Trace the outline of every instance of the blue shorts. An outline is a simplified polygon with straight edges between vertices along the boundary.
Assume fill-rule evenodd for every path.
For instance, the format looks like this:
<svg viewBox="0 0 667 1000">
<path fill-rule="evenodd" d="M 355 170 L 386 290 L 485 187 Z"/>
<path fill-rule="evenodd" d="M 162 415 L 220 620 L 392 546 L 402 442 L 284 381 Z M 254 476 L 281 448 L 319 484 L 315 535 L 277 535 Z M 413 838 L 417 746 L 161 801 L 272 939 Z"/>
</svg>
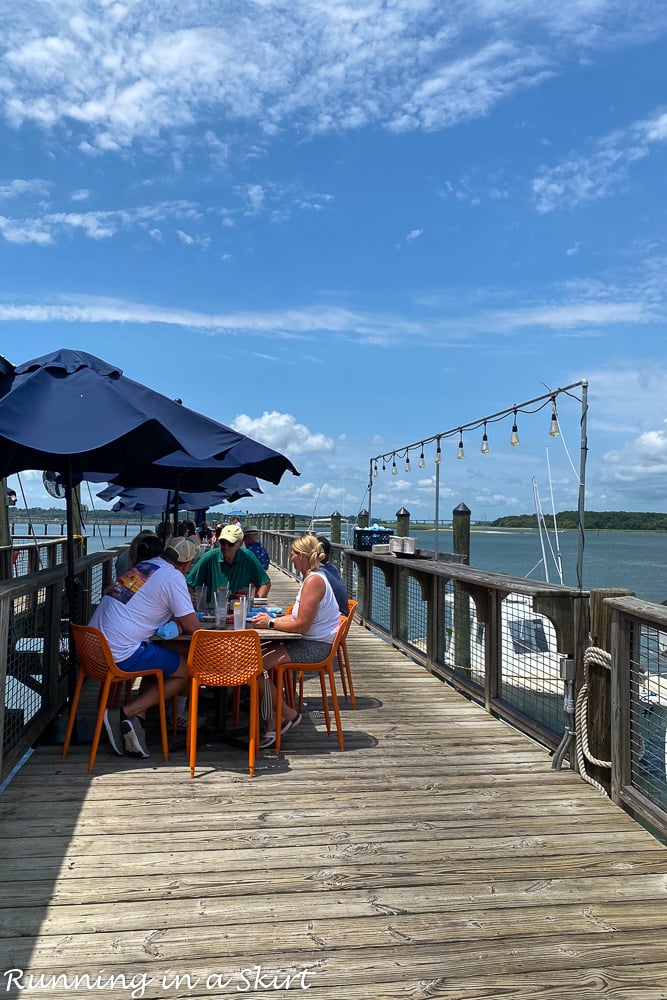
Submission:
<svg viewBox="0 0 667 1000">
<path fill-rule="evenodd" d="M 118 668 L 125 671 L 138 672 L 144 669 L 160 669 L 166 677 L 170 677 L 175 673 L 179 666 L 181 658 L 180 654 L 175 650 L 167 648 L 157 643 L 143 642 L 133 654 L 123 661 L 117 663 Z"/>
</svg>

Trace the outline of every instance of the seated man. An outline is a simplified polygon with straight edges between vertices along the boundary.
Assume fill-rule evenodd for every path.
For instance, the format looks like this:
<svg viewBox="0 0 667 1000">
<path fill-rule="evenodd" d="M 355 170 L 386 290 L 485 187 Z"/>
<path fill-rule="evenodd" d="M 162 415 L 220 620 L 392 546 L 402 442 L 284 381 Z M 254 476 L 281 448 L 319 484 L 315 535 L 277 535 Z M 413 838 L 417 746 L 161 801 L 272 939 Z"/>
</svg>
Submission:
<svg viewBox="0 0 667 1000">
<path fill-rule="evenodd" d="M 156 667 L 163 671 L 165 697 L 167 701 L 187 688 L 188 680 L 186 657 L 176 651 L 148 641 L 158 628 L 175 618 L 180 633 L 192 633 L 202 626 L 194 610 L 185 579 L 197 554 L 197 548 L 189 539 L 176 538 L 165 549 L 155 535 L 138 543 L 138 563 L 116 580 L 105 592 L 89 623 L 105 635 L 117 666 L 133 672 Z M 110 708 L 105 711 L 104 724 L 113 750 L 118 754 L 130 753 L 146 758 L 150 756 L 144 733 L 144 721 L 147 709 L 159 702 L 157 683 L 142 685 L 139 695 L 120 708 Z"/>
<path fill-rule="evenodd" d="M 255 526 L 249 526 L 244 529 L 244 544 L 246 549 L 255 555 L 264 569 L 267 570 L 270 563 L 270 557 L 267 549 L 263 546 L 259 540 L 259 529 Z"/>
<path fill-rule="evenodd" d="M 325 560 L 320 567 L 320 571 L 326 575 L 332 588 L 337 603 L 341 614 L 347 616 L 349 614 L 348 597 L 344 583 L 340 574 L 336 566 L 330 561 L 331 547 L 330 540 L 325 536 L 317 536 L 324 552 Z"/>
<path fill-rule="evenodd" d="M 223 527 L 219 534 L 220 547 L 205 553 L 188 574 L 187 584 L 191 589 L 205 584 L 207 588 L 207 599 L 212 602 L 214 594 L 219 587 L 227 587 L 229 596 L 247 591 L 250 584 L 255 585 L 257 597 L 264 597 L 268 595 L 271 585 L 271 580 L 253 553 L 243 548 L 243 529 L 237 525 L 228 524 Z"/>
</svg>

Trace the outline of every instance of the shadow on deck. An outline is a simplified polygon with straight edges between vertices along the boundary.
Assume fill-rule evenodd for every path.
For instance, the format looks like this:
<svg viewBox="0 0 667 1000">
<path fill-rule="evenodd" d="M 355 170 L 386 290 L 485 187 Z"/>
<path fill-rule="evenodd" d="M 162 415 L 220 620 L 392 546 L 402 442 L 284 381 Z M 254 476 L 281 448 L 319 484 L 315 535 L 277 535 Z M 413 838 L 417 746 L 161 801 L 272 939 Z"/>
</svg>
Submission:
<svg viewBox="0 0 667 1000">
<path fill-rule="evenodd" d="M 358 698 L 356 711 L 342 706 L 346 751 L 324 733 L 318 682 L 306 689 L 308 715 L 297 730 L 287 734 L 279 760 L 270 749 L 260 754 L 255 779 L 248 779 L 245 752 L 228 747 L 200 747 L 196 780 L 191 780 L 183 753 L 175 749 L 166 765 L 157 750 L 148 762 L 115 757 L 101 746 L 93 776 L 86 775 L 87 746 L 74 747 L 64 763 L 58 747 L 40 746 L 0 799 L 0 854 L 2 858 L 0 991 L 8 996 L 223 997 L 309 987 L 329 998 L 402 998 L 667 997 L 667 851 L 652 836 L 570 771 L 551 771 L 549 754 L 463 698 L 369 632 L 355 625 L 348 641 Z M 294 583 L 275 571 L 273 594 L 281 604 L 292 600 Z M 31 986 L 29 975 L 46 977 Z"/>
</svg>

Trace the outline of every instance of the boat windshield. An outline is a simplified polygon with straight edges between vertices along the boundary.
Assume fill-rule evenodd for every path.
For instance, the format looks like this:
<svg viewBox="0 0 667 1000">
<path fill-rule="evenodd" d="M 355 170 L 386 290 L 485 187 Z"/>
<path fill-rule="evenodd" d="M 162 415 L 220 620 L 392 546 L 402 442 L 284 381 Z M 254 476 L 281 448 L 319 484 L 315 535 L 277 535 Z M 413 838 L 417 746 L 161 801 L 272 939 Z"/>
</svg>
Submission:
<svg viewBox="0 0 667 1000">
<path fill-rule="evenodd" d="M 543 623 L 538 617 L 533 619 L 527 619 L 509 620 L 508 625 L 515 653 L 542 652 L 549 652 L 549 647 Z"/>
</svg>

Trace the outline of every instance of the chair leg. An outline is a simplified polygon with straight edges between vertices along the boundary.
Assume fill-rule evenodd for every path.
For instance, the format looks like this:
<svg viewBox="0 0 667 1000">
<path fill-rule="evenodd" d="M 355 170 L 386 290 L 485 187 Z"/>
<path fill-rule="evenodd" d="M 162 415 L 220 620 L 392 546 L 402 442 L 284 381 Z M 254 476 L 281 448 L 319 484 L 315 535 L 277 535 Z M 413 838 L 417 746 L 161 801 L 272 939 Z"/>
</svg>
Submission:
<svg viewBox="0 0 667 1000">
<path fill-rule="evenodd" d="M 347 686 L 349 687 L 350 701 L 354 711 L 356 708 L 356 700 L 350 665 L 346 642 L 347 641 L 343 640 L 338 651 L 340 665 L 341 652 L 343 657 L 344 668 L 347 679 Z M 347 693 L 345 690 L 345 683 L 343 686 L 347 701 Z M 341 670 L 341 678 L 342 676 L 342 668 Z"/>
<path fill-rule="evenodd" d="M 109 702 L 110 695 L 112 687 L 112 679 L 111 675 L 107 674 L 100 693 L 98 713 L 88 762 L 88 773 L 92 772 L 99 744 L 104 718 L 104 714 Z"/>
<path fill-rule="evenodd" d="M 339 669 L 339 673 L 345 701 L 348 701 L 348 696 L 345 669 L 341 646 L 339 646 L 337 652 L 337 656 Z"/>
<path fill-rule="evenodd" d="M 281 726 L 283 687 L 288 667 L 289 666 L 280 664 L 274 668 L 275 670 L 276 706 L 275 705 L 276 727 L 276 732 L 275 753 L 279 756 L 281 743 Z"/>
<path fill-rule="evenodd" d="M 332 704 L 337 730 L 340 751 L 344 751 L 344 742 L 338 701 L 335 684 L 335 680 L 331 663 L 327 663 L 327 670 L 331 691 Z"/>
<path fill-rule="evenodd" d="M 81 669 L 78 675 L 74 693 L 70 707 L 68 720 L 61 757 L 62 761 L 66 758 L 70 743 L 79 702 L 81 691 L 85 677 Z"/>
<path fill-rule="evenodd" d="M 197 723 L 198 703 L 199 685 L 195 678 L 192 678 L 189 702 L 188 731 L 188 742 L 189 752 L 190 774 L 191 778 L 194 778 L 196 763 L 197 741 Z"/>
<path fill-rule="evenodd" d="M 248 758 L 249 773 L 251 778 L 254 776 L 256 753 L 259 737 L 259 703 L 258 682 L 256 678 L 250 683 L 250 708 L 249 731 Z"/>
<path fill-rule="evenodd" d="M 166 707 L 164 689 L 164 678 L 161 672 L 156 675 L 158 687 L 159 699 L 158 705 L 160 717 L 161 737 L 164 760 L 168 762 L 169 756 L 169 747 L 167 731 L 166 712 Z M 175 712 L 176 708 L 175 703 L 172 707 L 172 712 Z"/>
<path fill-rule="evenodd" d="M 331 734 L 330 713 L 329 714 L 328 698 L 324 678 L 324 673 L 321 669 L 318 673 L 320 684 L 323 710 L 327 733 L 329 735 Z"/>
</svg>

